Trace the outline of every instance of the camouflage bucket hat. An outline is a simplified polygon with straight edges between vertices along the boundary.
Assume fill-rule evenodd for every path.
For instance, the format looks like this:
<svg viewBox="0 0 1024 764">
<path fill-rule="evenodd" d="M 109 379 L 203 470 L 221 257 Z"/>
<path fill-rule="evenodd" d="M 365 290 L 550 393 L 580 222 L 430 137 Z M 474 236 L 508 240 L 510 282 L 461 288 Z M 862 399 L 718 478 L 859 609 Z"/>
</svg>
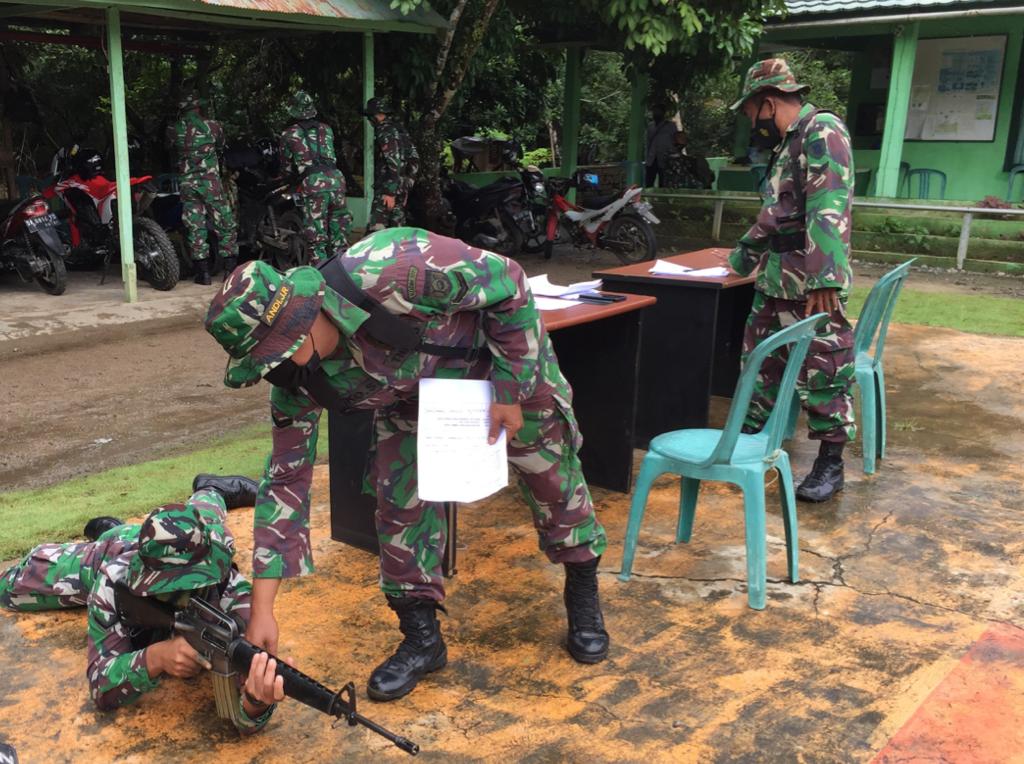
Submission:
<svg viewBox="0 0 1024 764">
<path fill-rule="evenodd" d="M 730 106 L 730 110 L 737 111 L 746 100 L 761 90 L 773 89 L 788 93 L 800 92 L 809 90 L 811 86 L 798 84 L 785 59 L 773 58 L 760 61 L 751 66 L 746 73 L 740 98 Z"/>
<path fill-rule="evenodd" d="M 136 595 L 145 596 L 202 589 L 225 580 L 229 574 L 233 555 L 231 549 L 211 537 L 210 530 L 195 508 L 181 505 L 174 505 L 155 510 L 146 518 L 140 530 L 138 551 L 129 562 L 126 581 L 129 589 Z"/>
<path fill-rule="evenodd" d="M 263 261 L 252 261 L 236 268 L 225 281 L 220 291 L 212 300 L 205 319 L 205 328 L 230 355 L 224 381 L 227 387 L 239 388 L 256 384 L 262 376 L 292 355 L 304 341 L 322 305 L 325 287 L 324 280 L 318 269 L 307 266 L 296 268 L 282 274 Z"/>
<path fill-rule="evenodd" d="M 181 98 L 178 104 L 179 111 L 187 111 L 200 107 L 200 97 L 194 94 L 189 94 Z"/>
<path fill-rule="evenodd" d="M 288 105 L 288 113 L 293 117 L 300 119 L 309 119 L 316 116 L 316 109 L 312 97 L 305 91 L 299 90 L 293 94 Z"/>
<path fill-rule="evenodd" d="M 369 99 L 364 106 L 363 114 L 368 117 L 372 117 L 379 113 L 390 114 L 393 112 L 390 102 L 386 97 L 377 96 Z"/>
</svg>

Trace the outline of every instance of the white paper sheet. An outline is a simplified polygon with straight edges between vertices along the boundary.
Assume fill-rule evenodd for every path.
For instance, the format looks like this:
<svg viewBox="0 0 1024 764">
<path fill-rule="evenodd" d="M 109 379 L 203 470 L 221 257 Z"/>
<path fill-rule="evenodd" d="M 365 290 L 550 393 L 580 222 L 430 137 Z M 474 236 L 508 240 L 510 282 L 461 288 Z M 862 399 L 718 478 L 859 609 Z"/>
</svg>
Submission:
<svg viewBox="0 0 1024 764">
<path fill-rule="evenodd" d="M 489 411 L 493 396 L 491 382 L 483 380 L 422 379 L 419 384 L 419 412 L 417 442 L 417 477 L 419 499 L 426 501 L 473 502 L 484 498 L 508 485 L 508 472 L 505 431 L 501 432 L 496 444 L 488 445 Z"/>
<path fill-rule="evenodd" d="M 730 271 L 728 268 L 720 266 L 715 266 L 702 269 L 692 270 L 685 275 L 692 277 L 724 277 L 729 275 Z"/>
<path fill-rule="evenodd" d="M 601 289 L 602 283 L 600 279 L 574 283 L 567 286 L 553 285 L 549 280 L 547 274 L 541 274 L 527 279 L 534 296 L 557 297 Z"/>
<path fill-rule="evenodd" d="M 650 273 L 662 275 L 680 275 L 689 274 L 693 269 L 687 266 L 673 263 L 663 260 L 657 259 L 654 264 L 649 270 Z"/>
<path fill-rule="evenodd" d="M 538 310 L 559 310 L 583 304 L 577 300 L 573 299 L 565 299 L 549 297 L 535 296 L 535 303 Z"/>
</svg>

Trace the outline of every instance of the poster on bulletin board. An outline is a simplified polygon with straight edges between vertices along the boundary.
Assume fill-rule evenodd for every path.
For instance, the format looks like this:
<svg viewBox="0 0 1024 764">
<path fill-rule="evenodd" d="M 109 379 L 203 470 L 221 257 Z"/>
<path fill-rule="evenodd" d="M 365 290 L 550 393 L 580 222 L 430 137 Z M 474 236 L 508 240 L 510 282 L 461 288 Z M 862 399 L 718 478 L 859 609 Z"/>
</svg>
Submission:
<svg viewBox="0 0 1024 764">
<path fill-rule="evenodd" d="M 1001 83 L 1006 35 L 919 40 L 915 63 L 905 137 L 909 140 L 936 141 L 992 141 L 994 137 Z"/>
</svg>

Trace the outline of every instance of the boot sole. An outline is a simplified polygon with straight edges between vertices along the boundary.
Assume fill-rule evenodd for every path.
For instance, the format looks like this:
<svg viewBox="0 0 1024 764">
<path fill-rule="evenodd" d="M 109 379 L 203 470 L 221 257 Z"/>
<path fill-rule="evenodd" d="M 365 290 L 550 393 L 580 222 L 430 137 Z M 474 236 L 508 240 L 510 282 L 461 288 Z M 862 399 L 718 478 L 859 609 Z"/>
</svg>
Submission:
<svg viewBox="0 0 1024 764">
<path fill-rule="evenodd" d="M 391 693 L 385 693 L 374 689 L 367 684 L 367 694 L 370 699 L 377 701 L 384 702 L 401 698 L 410 693 L 417 685 L 422 678 L 443 668 L 447 665 L 447 655 L 446 651 L 440 663 L 432 664 L 425 672 L 406 685 Z"/>
<path fill-rule="evenodd" d="M 608 657 L 608 650 L 606 650 L 597 655 L 580 655 L 575 653 L 569 652 L 570 656 L 578 663 L 591 665 L 602 662 Z"/>
<path fill-rule="evenodd" d="M 814 498 L 801 495 L 798 491 L 795 495 L 797 500 L 809 503 L 823 503 L 832 499 L 844 489 L 840 487 L 831 493 L 828 497 L 822 498 Z"/>
</svg>

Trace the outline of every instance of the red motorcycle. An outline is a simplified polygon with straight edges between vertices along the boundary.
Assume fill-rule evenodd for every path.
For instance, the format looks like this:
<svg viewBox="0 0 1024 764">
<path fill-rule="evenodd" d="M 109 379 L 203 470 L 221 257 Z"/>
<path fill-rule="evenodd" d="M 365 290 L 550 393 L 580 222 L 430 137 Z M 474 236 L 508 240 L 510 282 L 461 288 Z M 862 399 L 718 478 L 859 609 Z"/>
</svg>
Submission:
<svg viewBox="0 0 1024 764">
<path fill-rule="evenodd" d="M 23 200 L 4 205 L 0 209 L 0 217 L 4 218 L 0 226 L 0 270 L 14 271 L 26 282 L 35 280 L 48 294 L 59 295 L 66 291 L 67 277 L 64 255 L 65 249 L 57 232 L 58 220 L 43 197 L 36 193 Z"/>
<path fill-rule="evenodd" d="M 108 266 L 112 259 L 120 260 L 119 231 L 116 216 L 116 184 L 102 175 L 102 156 L 96 150 L 76 148 L 72 152 L 69 168 L 43 193 L 48 197 L 59 196 L 68 211 L 71 249 L 67 259 L 68 265 L 90 267 L 101 264 L 103 272 L 100 284 L 105 281 Z M 180 274 L 178 258 L 172 243 L 165 232 L 156 221 L 143 215 L 156 197 L 157 191 L 149 176 L 131 178 L 132 191 L 134 255 L 140 276 L 158 290 L 170 290 L 177 284 Z"/>
</svg>

